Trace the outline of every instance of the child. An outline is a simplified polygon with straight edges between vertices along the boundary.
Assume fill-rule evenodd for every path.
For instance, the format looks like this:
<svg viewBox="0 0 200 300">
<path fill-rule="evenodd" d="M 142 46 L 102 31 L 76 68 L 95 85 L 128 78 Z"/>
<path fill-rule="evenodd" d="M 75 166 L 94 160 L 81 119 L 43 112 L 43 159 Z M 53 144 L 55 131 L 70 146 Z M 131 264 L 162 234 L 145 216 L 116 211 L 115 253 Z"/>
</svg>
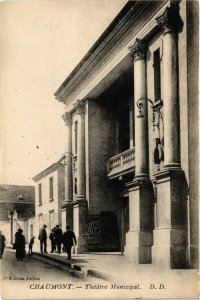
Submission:
<svg viewBox="0 0 200 300">
<path fill-rule="evenodd" d="M 30 241 L 29 244 L 29 255 L 32 255 L 32 250 L 34 242 L 35 236 L 33 236 Z"/>
</svg>

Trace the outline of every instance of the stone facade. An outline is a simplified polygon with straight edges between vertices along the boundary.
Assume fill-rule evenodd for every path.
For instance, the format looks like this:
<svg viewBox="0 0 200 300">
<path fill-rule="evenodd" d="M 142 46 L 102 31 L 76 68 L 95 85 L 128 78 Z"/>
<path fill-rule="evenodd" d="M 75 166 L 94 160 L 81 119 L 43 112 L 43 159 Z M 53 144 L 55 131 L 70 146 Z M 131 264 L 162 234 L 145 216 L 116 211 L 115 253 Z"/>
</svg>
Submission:
<svg viewBox="0 0 200 300">
<path fill-rule="evenodd" d="M 65 104 L 66 145 L 65 190 L 65 200 L 63 204 L 62 218 L 64 222 L 72 225 L 78 238 L 78 251 L 83 252 L 90 249 L 107 251 L 112 248 L 124 252 L 125 256 L 136 264 L 148 263 L 157 264 L 172 268 L 194 267 L 198 265 L 198 167 L 194 153 L 198 148 L 198 127 L 194 122 L 194 117 L 198 118 L 197 76 L 198 72 L 198 26 L 195 22 L 198 18 L 198 4 L 194 1 L 129 1 L 56 92 L 54 97 Z"/>
</svg>

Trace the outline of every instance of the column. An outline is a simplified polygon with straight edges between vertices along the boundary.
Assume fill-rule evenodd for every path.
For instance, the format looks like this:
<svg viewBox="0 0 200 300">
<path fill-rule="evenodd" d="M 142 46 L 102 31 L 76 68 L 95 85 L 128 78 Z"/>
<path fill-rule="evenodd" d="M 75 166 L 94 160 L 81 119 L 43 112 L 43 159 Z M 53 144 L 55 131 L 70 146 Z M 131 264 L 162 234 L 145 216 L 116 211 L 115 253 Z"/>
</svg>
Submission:
<svg viewBox="0 0 200 300">
<path fill-rule="evenodd" d="M 151 248 L 153 241 L 153 200 L 152 185 L 149 179 L 148 174 L 149 165 L 148 158 L 148 130 L 146 90 L 147 90 L 146 83 L 146 44 L 141 40 L 137 38 L 134 44 L 130 49 L 134 59 L 134 89 L 135 123 L 135 162 L 136 166 L 135 171 L 135 177 L 132 183 L 129 184 L 129 231 L 126 237 L 125 256 L 136 264 L 151 263 Z M 137 105 L 140 98 L 146 98 L 141 100 L 142 118 L 138 118 L 139 110 Z"/>
<path fill-rule="evenodd" d="M 86 173 L 85 158 L 85 104 L 82 100 L 78 100 L 75 107 L 76 107 L 77 114 L 79 115 L 78 128 L 78 133 L 77 152 L 77 199 L 81 200 L 86 198 L 86 176 L 85 171 Z"/>
<path fill-rule="evenodd" d="M 77 250 L 79 254 L 80 253 L 87 251 L 87 243 L 86 226 L 86 222 L 88 210 L 88 206 L 86 198 L 86 172 L 85 149 L 85 105 L 84 101 L 78 100 L 74 106 L 76 112 L 79 116 L 78 121 L 78 129 L 77 152 L 77 196 L 76 201 L 73 202 L 73 218 L 74 222 L 73 223 L 74 231 L 77 237 L 77 242 L 78 246 Z"/>
<path fill-rule="evenodd" d="M 65 198 L 62 205 L 62 225 L 64 231 L 67 224 L 71 226 L 73 225 L 73 212 L 72 208 L 73 194 L 73 179 L 72 152 L 72 118 L 71 113 L 66 112 L 63 116 L 62 116 L 65 123 L 66 129 L 66 143 L 65 164 Z"/>
<path fill-rule="evenodd" d="M 164 29 L 163 38 L 163 90 L 164 112 L 164 147 L 165 151 L 164 166 L 169 169 L 180 168 L 180 141 L 179 134 L 180 136 L 179 121 L 179 112 L 178 79 L 178 60 L 177 56 L 178 52 L 177 45 L 177 34 L 178 14 L 176 11 L 176 6 L 166 9 L 163 15 L 157 18 L 157 23 Z"/>
<path fill-rule="evenodd" d="M 187 227 L 187 185 L 184 173 L 181 169 L 180 163 L 179 126 L 178 90 L 178 72 L 177 49 L 177 26 L 179 18 L 177 6 L 172 5 L 171 7 L 167 7 L 163 15 L 157 18 L 157 22 L 163 30 L 163 75 L 164 89 L 163 93 L 164 113 L 164 148 L 165 154 L 164 169 L 155 175 L 157 188 L 157 204 L 156 217 L 157 223 L 154 232 L 154 244 L 152 250 L 152 258 L 153 264 L 170 268 L 185 268 L 188 264 L 188 250 Z"/>
<path fill-rule="evenodd" d="M 147 100 L 142 100 L 141 102 L 142 108 L 141 106 L 143 118 L 138 118 L 139 111 L 138 113 L 137 101 L 141 98 L 147 98 L 147 88 L 146 65 L 146 45 L 141 39 L 136 39 L 135 43 L 130 49 L 132 54 L 134 58 L 134 103 L 135 117 L 134 115 L 135 123 L 135 177 L 140 178 L 144 178 L 148 177 L 148 170 L 149 166 L 148 157 L 148 130 L 147 107 Z"/>
</svg>

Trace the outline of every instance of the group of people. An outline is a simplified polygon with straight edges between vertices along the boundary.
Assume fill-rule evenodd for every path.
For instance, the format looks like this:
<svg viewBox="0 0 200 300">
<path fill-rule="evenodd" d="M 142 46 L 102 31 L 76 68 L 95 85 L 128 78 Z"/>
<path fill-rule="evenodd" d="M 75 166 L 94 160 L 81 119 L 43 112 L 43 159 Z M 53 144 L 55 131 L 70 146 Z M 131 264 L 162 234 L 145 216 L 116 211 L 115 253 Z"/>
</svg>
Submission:
<svg viewBox="0 0 200 300">
<path fill-rule="evenodd" d="M 69 259 L 71 259 L 71 250 L 72 246 L 77 244 L 76 237 L 74 233 L 71 229 L 69 225 L 67 225 L 66 230 L 63 234 L 62 230 L 59 225 L 56 225 L 52 230 L 49 236 L 49 238 L 51 242 L 51 253 L 55 252 L 59 254 L 61 253 L 61 247 L 63 243 L 63 250 L 67 252 L 68 258 Z M 43 253 L 47 253 L 47 234 L 46 230 L 47 226 L 44 224 L 42 228 L 40 229 L 38 238 L 40 241 L 40 252 Z"/>
<path fill-rule="evenodd" d="M 61 247 L 63 243 L 63 251 L 67 251 L 68 259 L 71 259 L 71 250 L 72 246 L 77 244 L 76 237 L 73 231 L 71 230 L 69 225 L 67 225 L 66 230 L 63 234 L 62 230 L 61 230 L 59 225 L 56 225 L 52 230 L 49 236 L 49 238 L 51 242 L 51 253 L 55 252 L 59 254 L 61 253 Z M 13 244 L 13 249 L 17 250 L 16 251 L 16 258 L 19 262 L 20 259 L 22 262 L 25 256 L 25 238 L 23 234 L 23 229 L 19 228 L 16 233 L 15 236 L 15 240 Z M 45 223 L 39 231 L 39 235 L 38 238 L 40 241 L 40 252 L 43 253 L 47 253 L 47 234 L 46 230 L 47 226 L 46 227 Z M 0 258 L 1 260 L 4 252 L 5 244 L 5 237 L 0 230 Z M 30 240 L 29 245 L 29 255 L 32 255 L 33 246 L 35 237 L 34 235 Z"/>
</svg>

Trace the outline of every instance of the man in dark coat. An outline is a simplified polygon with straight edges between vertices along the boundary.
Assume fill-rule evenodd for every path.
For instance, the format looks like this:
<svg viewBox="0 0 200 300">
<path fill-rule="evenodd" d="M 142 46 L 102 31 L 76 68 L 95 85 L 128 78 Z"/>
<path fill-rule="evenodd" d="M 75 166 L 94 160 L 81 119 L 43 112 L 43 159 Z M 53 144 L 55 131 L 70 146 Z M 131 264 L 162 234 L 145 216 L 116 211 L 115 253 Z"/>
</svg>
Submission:
<svg viewBox="0 0 200 300">
<path fill-rule="evenodd" d="M 71 248 L 75 243 L 75 245 L 77 244 L 76 237 L 73 231 L 72 232 L 69 225 L 67 225 L 66 229 L 68 229 L 64 232 L 63 237 L 63 243 L 66 251 L 68 255 L 68 258 L 70 261 L 71 257 Z"/>
<path fill-rule="evenodd" d="M 51 252 L 52 254 L 55 250 L 56 252 L 56 245 L 54 233 L 55 227 L 52 229 L 52 231 L 49 236 L 49 238 L 51 242 Z"/>
<path fill-rule="evenodd" d="M 0 231 L 0 258 L 1 260 L 4 252 L 5 244 L 5 239 L 6 241 L 4 234 L 3 236 L 2 231 Z"/>
<path fill-rule="evenodd" d="M 47 238 L 46 227 L 48 227 L 44 224 L 42 228 L 41 228 L 39 232 L 39 236 L 38 238 L 40 241 L 40 251 L 42 254 L 44 249 L 44 253 L 47 253 Z"/>
<path fill-rule="evenodd" d="M 61 249 L 62 237 L 62 231 L 59 227 L 59 225 L 56 225 L 56 229 L 55 227 L 54 231 L 55 242 L 56 246 L 58 255 L 59 254 L 61 253 Z"/>
</svg>

